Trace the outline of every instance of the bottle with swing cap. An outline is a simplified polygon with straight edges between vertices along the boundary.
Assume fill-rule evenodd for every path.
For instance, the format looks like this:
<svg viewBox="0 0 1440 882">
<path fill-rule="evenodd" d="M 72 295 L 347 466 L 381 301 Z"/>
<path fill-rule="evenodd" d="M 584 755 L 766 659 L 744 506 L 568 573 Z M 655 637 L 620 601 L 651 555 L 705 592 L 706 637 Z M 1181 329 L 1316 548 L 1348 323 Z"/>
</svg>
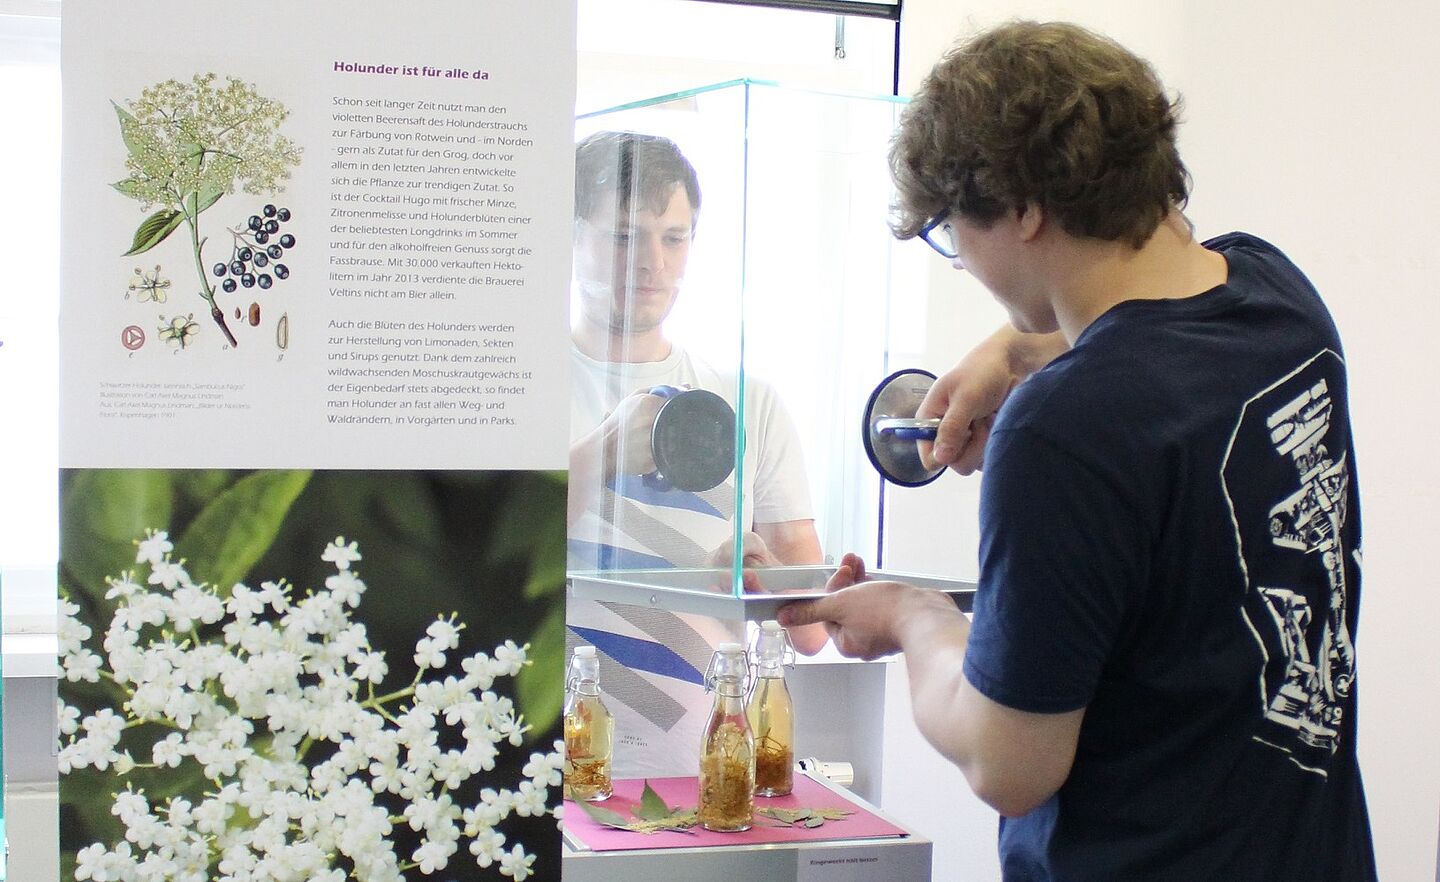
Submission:
<svg viewBox="0 0 1440 882">
<path fill-rule="evenodd" d="M 604 801 L 612 795 L 612 766 L 614 718 L 604 703 L 599 686 L 599 662 L 594 646 L 579 646 L 574 651 L 566 684 L 567 694 L 563 720 L 565 755 L 563 774 L 563 795 L 568 799 L 592 802 Z"/>
<path fill-rule="evenodd" d="M 715 703 L 702 740 L 697 814 L 701 824 L 708 830 L 727 832 L 748 830 L 753 824 L 755 769 L 754 740 L 746 717 L 744 700 L 748 668 L 744 646 L 738 643 L 722 643 L 713 655 L 706 677 L 706 689 L 715 691 Z"/>
<path fill-rule="evenodd" d="M 747 708 L 748 721 L 755 740 L 755 795 L 770 797 L 789 794 L 793 788 L 794 744 L 794 711 L 792 699 L 786 683 L 784 669 L 788 665 L 794 667 L 795 652 L 786 630 L 773 620 L 763 622 L 757 634 L 751 657 L 755 668 L 755 676 Z"/>
</svg>

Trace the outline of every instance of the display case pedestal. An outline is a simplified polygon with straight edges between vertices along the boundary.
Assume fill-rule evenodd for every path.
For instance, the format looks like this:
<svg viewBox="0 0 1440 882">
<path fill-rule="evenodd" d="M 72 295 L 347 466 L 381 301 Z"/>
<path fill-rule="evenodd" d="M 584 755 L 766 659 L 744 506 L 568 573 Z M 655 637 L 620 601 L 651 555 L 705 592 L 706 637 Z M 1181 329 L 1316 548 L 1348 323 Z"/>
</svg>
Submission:
<svg viewBox="0 0 1440 882">
<path fill-rule="evenodd" d="M 794 800 L 809 807 L 838 807 L 856 812 L 849 818 L 799 832 L 764 824 L 779 824 L 757 815 L 756 826 L 742 834 L 668 833 L 647 834 L 610 831 L 608 837 L 574 805 L 566 804 L 564 871 L 565 882 L 675 882 L 738 882 L 745 879 L 772 882 L 853 882 L 884 879 L 888 882 L 927 882 L 931 877 L 932 843 L 895 822 L 870 803 L 819 775 L 797 773 Z M 627 793 L 636 798 L 643 782 L 617 782 L 617 796 L 601 805 L 614 808 L 628 806 Z M 680 779 L 663 779 L 664 783 L 682 787 Z M 756 798 L 757 807 L 779 802 Z M 631 838 L 616 848 L 616 838 Z"/>
</svg>

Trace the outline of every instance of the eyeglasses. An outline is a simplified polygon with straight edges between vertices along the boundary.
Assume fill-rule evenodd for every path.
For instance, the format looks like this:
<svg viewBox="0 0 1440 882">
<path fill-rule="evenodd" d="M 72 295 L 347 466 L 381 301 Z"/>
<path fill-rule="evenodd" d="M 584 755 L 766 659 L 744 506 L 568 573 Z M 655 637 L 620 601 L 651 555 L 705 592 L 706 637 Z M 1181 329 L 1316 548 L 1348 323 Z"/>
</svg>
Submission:
<svg viewBox="0 0 1440 882">
<path fill-rule="evenodd" d="M 958 257 L 958 250 L 953 222 L 949 218 L 951 212 L 946 208 L 929 220 L 919 232 L 919 236 L 936 251 L 947 259 L 953 260 Z"/>
</svg>

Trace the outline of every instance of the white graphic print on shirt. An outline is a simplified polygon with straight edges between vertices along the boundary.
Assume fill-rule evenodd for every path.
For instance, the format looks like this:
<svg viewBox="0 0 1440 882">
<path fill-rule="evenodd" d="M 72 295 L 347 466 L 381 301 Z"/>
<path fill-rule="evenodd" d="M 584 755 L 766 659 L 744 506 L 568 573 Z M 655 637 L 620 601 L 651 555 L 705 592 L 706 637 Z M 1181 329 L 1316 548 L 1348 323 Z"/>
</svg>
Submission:
<svg viewBox="0 0 1440 882">
<path fill-rule="evenodd" d="M 1347 464 L 1348 419 L 1344 412 L 1343 364 L 1334 352 L 1325 351 L 1247 403 L 1231 443 L 1222 476 L 1231 505 L 1249 592 L 1242 611 L 1266 662 L 1261 676 L 1264 724 L 1256 739 L 1285 752 L 1299 767 L 1324 775 L 1325 760 L 1337 750 L 1344 706 L 1355 680 L 1354 652 L 1347 620 L 1351 581 L 1358 576 L 1359 549 L 1347 549 L 1347 518 L 1351 489 Z M 1256 517 L 1266 517 L 1266 542 L 1258 541 Z M 1326 590 L 1318 591 L 1313 567 L 1322 568 Z M 1289 467 L 1277 470 L 1276 456 Z"/>
</svg>

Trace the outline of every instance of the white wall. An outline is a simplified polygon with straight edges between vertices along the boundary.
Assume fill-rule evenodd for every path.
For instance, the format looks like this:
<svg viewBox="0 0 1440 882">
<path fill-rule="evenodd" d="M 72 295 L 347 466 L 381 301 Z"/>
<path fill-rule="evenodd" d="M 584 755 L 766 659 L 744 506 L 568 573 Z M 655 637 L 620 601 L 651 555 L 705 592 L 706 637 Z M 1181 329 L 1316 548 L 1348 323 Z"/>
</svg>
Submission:
<svg viewBox="0 0 1440 882">
<path fill-rule="evenodd" d="M 744 77 L 777 81 L 786 86 L 889 95 L 893 76 L 894 23 L 877 19 L 846 19 L 845 57 L 835 57 L 835 16 L 810 12 L 674 0 L 579 0 L 578 42 L 577 113 L 586 113 L 690 88 Z"/>
<path fill-rule="evenodd" d="M 1037 2 L 1017 0 L 907 0 L 902 31 L 901 94 L 912 91 L 940 53 L 961 31 L 1010 17 L 1065 18 L 1104 31 L 1147 57 L 1187 105 L 1180 146 L 1196 182 L 1190 212 L 1203 237 L 1242 228 L 1276 242 L 1311 276 L 1334 313 L 1346 346 L 1365 527 L 1365 582 L 1357 644 L 1362 671 L 1360 751 L 1382 879 L 1436 880 L 1436 841 L 1440 810 L 1440 643 L 1431 636 L 1440 615 L 1430 518 L 1440 511 L 1440 408 L 1431 353 L 1440 334 L 1440 255 L 1433 243 L 1440 226 L 1440 177 L 1431 166 L 1440 134 L 1440 67 L 1432 40 L 1440 25 L 1440 7 L 1431 0 L 1404 0 L 1373 6 L 1324 1 L 1300 5 L 1216 0 L 1205 5 L 1172 0 Z M 891 568 L 966 573 L 974 570 L 974 523 L 957 523 L 956 510 L 973 517 L 974 482 L 948 475 L 929 488 L 891 497 Z M 933 370 L 949 366 L 976 337 L 1002 320 L 985 294 L 970 280 L 943 279 L 933 288 L 923 362 Z M 887 777 L 886 805 L 908 802 L 924 817 L 953 794 L 935 794 L 921 771 L 909 793 Z M 994 878 L 975 863 L 956 863 L 980 843 L 946 846 L 931 822 L 939 866 L 967 867 L 958 878 Z M 977 810 L 963 803 L 953 825 L 967 837 L 977 825 Z M 904 753 L 906 733 L 898 726 L 887 732 L 887 752 Z"/>
</svg>

